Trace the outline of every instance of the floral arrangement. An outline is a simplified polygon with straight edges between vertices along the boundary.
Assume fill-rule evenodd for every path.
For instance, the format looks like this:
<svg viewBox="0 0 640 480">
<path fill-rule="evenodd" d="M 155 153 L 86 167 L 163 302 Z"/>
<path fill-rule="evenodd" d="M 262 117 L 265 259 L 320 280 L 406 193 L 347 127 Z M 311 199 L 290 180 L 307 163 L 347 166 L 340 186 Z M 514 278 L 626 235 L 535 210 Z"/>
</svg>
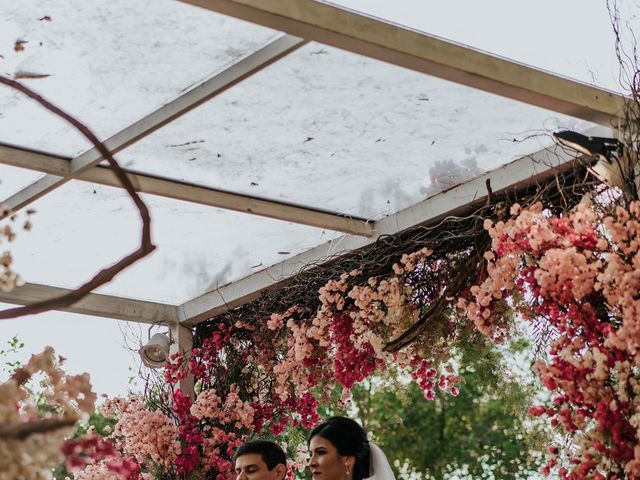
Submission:
<svg viewBox="0 0 640 480">
<path fill-rule="evenodd" d="M 467 297 L 460 298 L 458 306 L 483 334 L 498 341 L 509 333 L 509 325 L 504 320 L 504 311 L 513 309 L 524 318 L 549 330 L 551 342 L 547 358 L 538 360 L 534 367 L 544 385 L 553 395 L 550 404 L 530 407 L 531 415 L 547 417 L 557 433 L 557 443 L 548 448 L 548 461 L 542 470 L 545 475 L 554 474 L 563 479 L 639 479 L 640 472 L 640 202 L 635 201 L 627 207 L 619 206 L 603 219 L 595 214 L 593 209 L 582 204 L 565 214 L 553 215 L 538 204 L 522 211 L 517 204 L 511 208 L 512 218 L 503 222 L 486 221 L 485 226 L 492 239 L 491 251 L 486 252 L 487 266 L 486 279 L 471 288 Z"/>
<path fill-rule="evenodd" d="M 438 236 L 420 239 L 421 246 L 406 253 L 385 254 L 384 266 L 375 261 L 330 277 L 317 291 L 315 305 L 307 301 L 254 317 L 233 312 L 200 326 L 193 351 L 174 355 L 164 371 L 164 382 L 152 388 L 145 397 L 107 400 L 101 408 L 104 415 L 113 419 L 114 428 L 66 441 L 61 453 L 73 479 L 141 480 L 182 478 L 227 480 L 232 474 L 231 456 L 239 444 L 255 435 L 284 441 L 292 457 L 300 454 L 301 431 L 319 422 L 317 408 L 337 396 L 347 405 L 353 385 L 393 367 L 413 379 L 430 401 L 440 394 L 459 395 L 460 379 L 455 372 L 454 354 L 469 337 L 477 334 L 499 343 L 511 336 L 514 315 L 521 316 L 548 339 L 547 353 L 537 360 L 534 368 L 551 397 L 547 403 L 530 407 L 531 415 L 547 418 L 556 438 L 549 447 L 543 473 L 570 480 L 586 478 L 640 479 L 640 201 L 612 207 L 606 215 L 587 205 L 545 208 L 541 202 L 524 207 L 485 208 L 482 213 L 455 220 L 460 229 L 447 234 L 459 242 L 452 246 Z M 73 389 L 72 400 L 60 403 L 57 412 L 76 412 L 71 418 L 94 407 Z M 80 380 L 60 382 L 61 375 L 35 359 L 25 372 L 44 368 L 51 375 L 52 389 L 70 392 L 54 385 L 79 385 Z M 196 379 L 193 397 L 176 386 L 187 375 Z M 57 429 L 44 434 L 58 445 L 69 430 Z M 4 398 L 16 398 L 21 382 L 12 382 L 2 387 L 18 389 Z M 10 414 L 34 417 L 33 409 L 24 407 Z M 9 448 L 10 437 L 0 435 L 0 448 Z M 288 474 L 305 463 L 299 455 Z M 84 397 L 91 399 L 90 391 L 83 387 Z M 57 406 L 54 394 L 47 402 Z"/>
<path fill-rule="evenodd" d="M 456 396 L 461 388 L 453 357 L 468 337 L 483 335 L 500 342 L 510 334 L 514 311 L 534 320 L 532 282 L 536 266 L 515 247 L 530 239 L 537 250 L 550 248 L 548 234 L 540 222 L 543 218 L 552 225 L 574 224 L 560 216 L 556 219 L 539 205 L 520 211 L 513 206 L 511 219 L 506 221 L 508 210 L 483 223 L 480 214 L 454 220 L 457 229 L 447 231 L 459 241 L 454 244 L 446 244 L 437 236 L 411 252 L 388 257 L 388 267 L 376 270 L 364 266 L 333 276 L 318 289 L 315 308 L 308 302 L 291 305 L 283 311 L 251 317 L 233 312 L 199 327 L 194 349 L 185 355 L 175 354 L 164 372 L 164 386 L 153 388 L 146 399 L 108 401 L 103 412 L 119 419 L 107 439 L 115 445 L 122 459 L 132 459 L 138 467 L 117 478 L 214 478 L 224 480 L 232 474 L 231 456 L 239 444 L 255 435 L 285 442 L 294 457 L 303 439 L 299 429 L 309 428 L 320 420 L 316 408 L 339 395 L 342 403 L 349 404 L 352 386 L 390 368 L 403 372 L 418 384 L 427 400 L 435 399 L 438 391 Z M 597 225 L 595 214 L 580 206 L 572 215 L 580 225 Z M 511 225 L 521 225 L 528 218 L 535 218 L 533 233 L 528 229 L 510 245 Z M 91 479 L 93 470 L 106 468 L 106 458 L 74 474 L 76 479 Z M 195 379 L 195 393 L 192 397 L 176 388 L 179 381 L 189 375 Z M 555 236 L 565 242 L 569 237 L 566 228 Z M 299 457 L 291 467 L 304 466 L 304 460 Z M 497 209 L 485 207 L 483 213 L 493 214 Z M 410 332 L 409 340 L 394 348 Z M 593 241 L 579 237 L 586 245 Z"/>
<path fill-rule="evenodd" d="M 361 272 L 353 271 L 327 283 L 319 292 L 319 308 L 314 312 L 295 306 L 282 313 L 271 314 L 265 323 L 239 321 L 218 324 L 188 355 L 174 354 L 164 373 L 166 385 L 175 387 L 182 378 L 192 375 L 196 381 L 196 394 L 193 399 L 179 389 L 159 391 L 151 401 L 114 399 L 105 403 L 101 413 L 119 418 L 114 429 L 108 436 L 124 457 L 135 460 L 139 467 L 136 472 L 156 478 L 229 478 L 232 471 L 230 460 L 235 449 L 244 441 L 256 434 L 286 441 L 292 450 L 301 445 L 298 428 L 309 429 L 321 420 L 317 412 L 319 402 L 327 402 L 332 391 L 342 391 L 342 402 L 349 402 L 350 387 L 393 363 L 409 372 L 424 391 L 426 398 L 434 399 L 437 388 L 457 396 L 459 379 L 447 364 L 451 335 L 441 336 L 439 331 L 430 345 L 418 344 L 395 354 L 384 350 L 386 342 L 406 329 L 417 317 L 419 309 L 412 301 L 415 290 L 411 287 L 412 279 L 433 253 L 427 249 L 422 249 L 412 254 L 402 256 L 390 278 L 369 278 L 365 285 L 348 283 Z M 103 460 L 74 475 L 76 479 L 91 479 Z M 303 457 L 292 464 L 292 469 L 306 466 Z M 443 328 L 456 330 L 446 321 Z"/>
<path fill-rule="evenodd" d="M 32 356 L 27 364 L 17 369 L 9 379 L 0 385 L 0 479 L 4 480 L 25 479 L 25 480 L 47 478 L 50 474 L 52 467 L 64 459 L 61 446 L 81 419 L 86 419 L 94 409 L 96 395 L 92 391 L 88 374 L 72 376 L 66 375 L 60 367 L 61 361 L 56 358 L 52 348 L 48 347 L 42 353 Z M 34 394 L 26 385 L 34 377 L 41 377 L 39 394 Z"/>
</svg>

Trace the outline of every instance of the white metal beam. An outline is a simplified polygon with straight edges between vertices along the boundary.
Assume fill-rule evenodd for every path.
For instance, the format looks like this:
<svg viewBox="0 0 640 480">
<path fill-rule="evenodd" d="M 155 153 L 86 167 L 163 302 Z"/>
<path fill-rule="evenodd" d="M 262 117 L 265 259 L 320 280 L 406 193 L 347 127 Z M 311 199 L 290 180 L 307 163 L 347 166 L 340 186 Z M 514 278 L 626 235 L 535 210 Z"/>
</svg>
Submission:
<svg viewBox="0 0 640 480">
<path fill-rule="evenodd" d="M 68 175 L 70 170 L 70 158 L 58 155 L 25 148 L 23 147 L 0 143 L 0 163 L 7 165 L 23 168 L 53 175 L 62 176 Z"/>
<path fill-rule="evenodd" d="M 146 136 L 243 80 L 305 44 L 305 40 L 288 35 L 283 35 L 268 45 L 236 62 L 162 107 L 107 139 L 104 143 L 109 152 L 116 153 Z M 66 176 L 61 176 L 48 174 L 2 202 L 3 206 L 12 211 L 22 208 L 104 160 L 102 155 L 95 147 L 72 159 L 69 171 Z"/>
<path fill-rule="evenodd" d="M 565 78 L 424 33 L 374 18 L 331 4 L 315 0 L 181 0 L 187 3 L 263 25 L 304 38 L 347 50 L 458 83 L 610 127 L 613 118 L 621 114 L 624 98 L 618 94 Z"/>
<path fill-rule="evenodd" d="M 434 223 L 449 215 L 454 215 L 474 204 L 485 202 L 487 196 L 486 181 L 489 180 L 494 193 L 518 186 L 534 185 L 542 179 L 550 177 L 560 168 L 572 164 L 574 158 L 557 148 L 550 147 L 512 162 L 441 193 L 435 195 L 415 205 L 376 222 L 374 237 L 368 238 L 345 235 L 236 281 L 202 295 L 179 306 L 180 321 L 188 325 L 193 325 L 214 317 L 258 298 L 261 292 L 277 287 L 309 265 L 322 263 L 333 257 L 338 256 L 374 243 L 380 235 L 394 234 L 418 225 Z M 609 130 L 598 127 L 588 132 L 589 135 L 603 136 L 608 134 Z"/>
<path fill-rule="evenodd" d="M 373 222 L 363 218 L 275 200 L 244 194 L 201 186 L 193 184 L 135 172 L 127 172 L 132 183 L 137 191 L 234 211 L 256 215 L 305 225 L 362 236 L 371 236 L 373 232 Z M 110 168 L 97 167 L 82 174 L 81 179 L 100 184 L 120 187 L 119 182 Z"/>
<path fill-rule="evenodd" d="M 367 219 L 300 205 L 244 194 L 206 187 L 186 182 L 125 170 L 136 191 L 190 202 L 245 213 L 347 233 L 368 236 L 373 233 L 373 222 Z M 11 165 L 63 176 L 70 173 L 70 159 L 53 155 L 0 144 L 0 163 Z M 119 188 L 123 188 L 110 167 L 100 165 L 77 174 L 76 179 Z"/>
<path fill-rule="evenodd" d="M 152 324 L 156 323 L 173 324 L 178 321 L 177 306 L 94 293 L 90 293 L 81 300 L 64 310 L 75 313 Z M 60 296 L 72 290 L 38 284 L 28 283 L 20 287 L 16 287 L 12 292 L 0 291 L 0 302 L 21 305 L 25 305 Z"/>
</svg>

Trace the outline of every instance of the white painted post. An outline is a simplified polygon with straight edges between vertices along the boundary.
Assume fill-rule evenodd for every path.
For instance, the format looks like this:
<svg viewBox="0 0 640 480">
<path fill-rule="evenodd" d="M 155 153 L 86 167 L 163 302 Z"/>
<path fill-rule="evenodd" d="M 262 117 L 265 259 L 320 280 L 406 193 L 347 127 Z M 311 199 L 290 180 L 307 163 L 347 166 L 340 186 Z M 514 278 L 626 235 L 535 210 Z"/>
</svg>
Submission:
<svg viewBox="0 0 640 480">
<path fill-rule="evenodd" d="M 193 346 L 193 333 L 191 329 L 177 323 L 173 323 L 170 327 L 171 336 L 170 353 L 172 355 L 177 352 L 183 353 L 185 361 L 189 360 Z M 191 375 L 187 375 L 187 377 L 179 381 L 178 387 L 193 400 L 195 399 L 194 382 L 194 377 Z"/>
</svg>

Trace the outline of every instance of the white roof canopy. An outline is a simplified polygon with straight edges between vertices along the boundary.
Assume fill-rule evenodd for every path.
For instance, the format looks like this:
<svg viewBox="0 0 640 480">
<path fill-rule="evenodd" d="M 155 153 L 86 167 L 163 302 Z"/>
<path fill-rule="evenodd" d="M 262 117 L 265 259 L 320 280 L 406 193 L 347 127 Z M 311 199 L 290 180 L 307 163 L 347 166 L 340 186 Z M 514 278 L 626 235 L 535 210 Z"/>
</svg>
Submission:
<svg viewBox="0 0 640 480">
<path fill-rule="evenodd" d="M 559 127 L 607 135 L 606 128 L 615 123 L 624 101 L 621 95 L 341 7 L 313 0 L 133 0 L 41 2 L 26 0 L 1 7 L 6 20 L 0 24 L 1 55 L 0 68 L 5 75 L 39 77 L 23 81 L 94 130 L 112 150 L 151 209 L 155 252 L 68 310 L 81 313 L 147 323 L 196 323 L 251 300 L 266 288 L 273 288 L 306 265 L 374 242 L 377 237 L 435 220 L 485 197 L 487 178 L 496 192 L 516 184 L 536 181 L 570 159 L 554 149 L 546 133 Z M 135 246 L 140 222 L 136 211 L 100 154 L 59 120 L 15 92 L 0 89 L 0 191 L 6 205 L 16 210 L 32 204 L 37 211 L 33 232 L 22 234 L 13 250 L 17 268 L 28 284 L 0 296 L 2 302 L 24 304 L 51 297 L 79 285 L 97 270 L 116 261 Z M 24 40 L 24 51 L 12 51 L 16 40 Z"/>
</svg>

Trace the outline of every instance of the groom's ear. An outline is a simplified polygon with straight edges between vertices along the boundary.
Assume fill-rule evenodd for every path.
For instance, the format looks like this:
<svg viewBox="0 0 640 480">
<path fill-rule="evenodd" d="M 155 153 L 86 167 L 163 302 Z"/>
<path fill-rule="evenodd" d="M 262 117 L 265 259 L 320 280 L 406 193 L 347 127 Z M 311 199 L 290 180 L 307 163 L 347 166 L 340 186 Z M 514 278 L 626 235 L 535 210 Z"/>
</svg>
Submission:
<svg viewBox="0 0 640 480">
<path fill-rule="evenodd" d="M 273 470 L 275 475 L 275 480 L 284 480 L 284 479 L 286 475 L 286 468 L 284 464 L 280 463 L 275 466 Z"/>
</svg>

